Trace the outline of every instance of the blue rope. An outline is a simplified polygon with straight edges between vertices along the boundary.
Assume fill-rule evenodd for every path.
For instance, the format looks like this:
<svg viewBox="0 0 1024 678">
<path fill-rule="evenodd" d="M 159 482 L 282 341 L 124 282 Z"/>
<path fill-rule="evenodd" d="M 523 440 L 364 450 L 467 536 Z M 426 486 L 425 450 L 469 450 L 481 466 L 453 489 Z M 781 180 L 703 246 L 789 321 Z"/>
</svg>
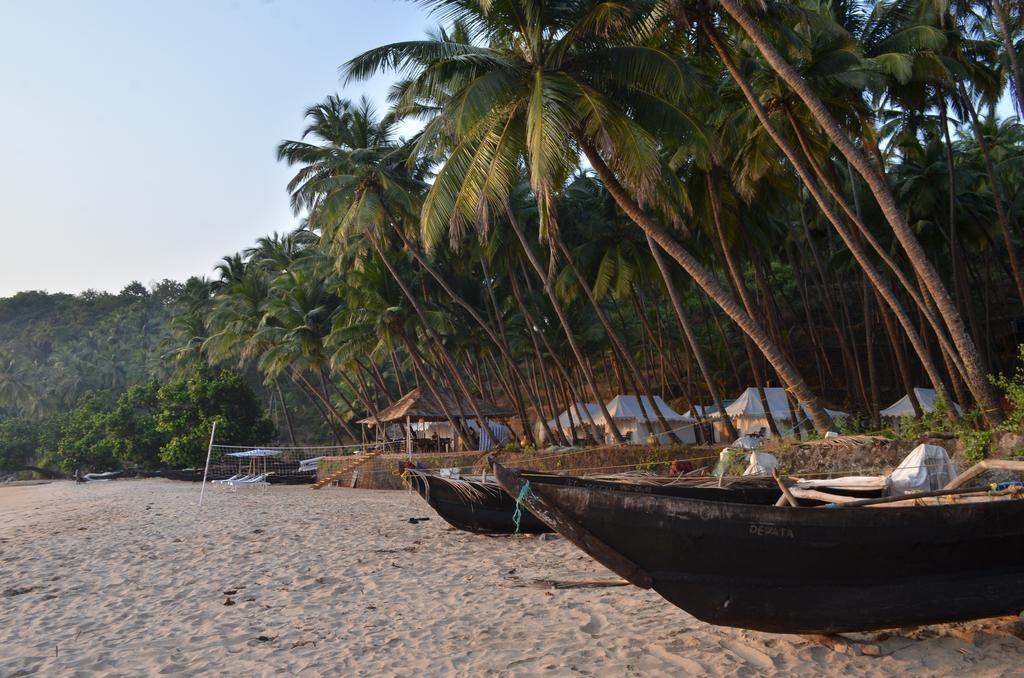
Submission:
<svg viewBox="0 0 1024 678">
<path fill-rule="evenodd" d="M 526 480 L 519 493 L 516 499 L 516 507 L 513 516 L 513 521 L 515 525 L 515 534 L 521 533 L 520 532 L 522 513 L 521 504 L 528 494 L 530 490 L 530 481 Z"/>
</svg>

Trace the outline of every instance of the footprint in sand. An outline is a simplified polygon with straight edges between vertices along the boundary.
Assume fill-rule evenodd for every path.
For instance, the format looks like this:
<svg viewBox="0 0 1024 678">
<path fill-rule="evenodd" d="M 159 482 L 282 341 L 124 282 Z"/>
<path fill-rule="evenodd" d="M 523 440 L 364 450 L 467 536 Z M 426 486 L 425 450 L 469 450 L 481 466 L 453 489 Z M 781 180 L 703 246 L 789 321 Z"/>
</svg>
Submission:
<svg viewBox="0 0 1024 678">
<path fill-rule="evenodd" d="M 769 670 L 774 668 L 774 661 L 766 654 L 737 641 L 731 640 L 726 640 L 721 642 L 724 647 L 748 663 L 762 670 Z"/>
<path fill-rule="evenodd" d="M 603 614 L 597 613 L 592 613 L 590 617 L 589 621 L 581 626 L 580 630 L 585 633 L 591 635 L 596 635 L 607 625 L 607 619 Z"/>
<path fill-rule="evenodd" d="M 705 666 L 694 660 L 673 653 L 661 646 L 657 645 L 651 645 L 646 649 L 653 655 L 660 659 L 678 667 L 682 673 L 691 675 L 696 674 L 706 674 L 707 670 Z"/>
</svg>

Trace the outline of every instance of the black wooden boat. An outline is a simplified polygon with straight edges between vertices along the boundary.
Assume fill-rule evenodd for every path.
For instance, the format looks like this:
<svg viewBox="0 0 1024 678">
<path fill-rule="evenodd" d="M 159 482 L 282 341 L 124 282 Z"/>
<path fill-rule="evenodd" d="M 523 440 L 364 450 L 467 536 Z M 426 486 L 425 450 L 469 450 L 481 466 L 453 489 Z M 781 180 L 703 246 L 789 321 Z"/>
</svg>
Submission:
<svg viewBox="0 0 1024 678">
<path fill-rule="evenodd" d="M 517 532 L 515 517 L 516 504 L 494 481 L 484 482 L 476 480 L 444 478 L 428 472 L 409 469 L 404 476 L 408 482 L 446 522 L 458 529 L 470 532 L 488 534 L 512 534 Z M 529 534 L 548 533 L 554 531 L 523 508 L 520 514 L 518 532 Z"/>
<path fill-rule="evenodd" d="M 507 495 L 495 481 L 485 482 L 463 478 L 455 479 L 443 477 L 429 472 L 409 469 L 406 477 L 411 485 L 438 513 L 446 522 L 459 529 L 476 533 L 509 534 L 516 532 L 515 518 L 516 502 Z M 627 482 L 538 474 L 548 478 L 550 482 L 590 487 L 621 487 L 634 492 L 674 496 L 701 497 L 714 500 L 774 503 L 781 493 L 773 480 L 751 479 L 721 487 L 717 487 L 718 479 L 698 478 L 668 478 L 636 477 Z M 552 528 L 534 516 L 523 505 L 519 523 L 519 532 L 533 534 L 552 532 Z"/>
<path fill-rule="evenodd" d="M 617 483 L 601 483 L 523 472 L 493 464 L 497 479 L 504 490 L 578 547 L 635 585 L 651 589 L 698 618 L 714 624 L 785 633 L 829 633 L 938 623 L 1018 613 L 1024 608 L 1024 500 L 898 507 L 783 507 L 735 493 L 723 499 L 677 496 Z"/>
</svg>

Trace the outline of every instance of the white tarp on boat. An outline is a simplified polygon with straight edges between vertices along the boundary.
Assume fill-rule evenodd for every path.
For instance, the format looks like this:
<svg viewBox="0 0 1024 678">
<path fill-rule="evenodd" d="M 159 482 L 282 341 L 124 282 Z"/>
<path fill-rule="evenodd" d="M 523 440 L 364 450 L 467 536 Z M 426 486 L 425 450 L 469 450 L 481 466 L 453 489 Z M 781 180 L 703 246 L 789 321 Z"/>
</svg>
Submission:
<svg viewBox="0 0 1024 678">
<path fill-rule="evenodd" d="M 880 412 L 881 416 L 898 418 L 901 417 L 913 417 L 915 414 L 908 394 L 904 396 Z M 916 387 L 913 389 L 923 413 L 929 413 L 935 410 L 937 394 L 934 389 Z M 957 413 L 962 413 L 960 406 L 955 403 L 951 403 L 951 407 L 953 407 Z"/>
<path fill-rule="evenodd" d="M 916 447 L 897 467 L 889 476 L 887 495 L 892 496 L 901 496 L 914 492 L 924 492 L 942 489 L 958 475 L 958 468 L 951 460 L 945 448 L 936 445 L 922 444 Z"/>
<path fill-rule="evenodd" d="M 775 455 L 765 452 L 751 451 L 748 466 L 743 473 L 744 476 L 754 476 L 771 475 L 774 470 L 778 467 L 778 462 Z"/>
</svg>

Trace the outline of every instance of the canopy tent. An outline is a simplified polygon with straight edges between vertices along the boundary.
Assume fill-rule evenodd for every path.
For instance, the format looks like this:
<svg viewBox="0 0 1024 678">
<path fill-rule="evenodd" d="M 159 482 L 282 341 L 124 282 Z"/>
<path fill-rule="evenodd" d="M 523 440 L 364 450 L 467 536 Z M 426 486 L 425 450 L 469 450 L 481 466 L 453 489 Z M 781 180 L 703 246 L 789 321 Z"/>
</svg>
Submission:
<svg viewBox="0 0 1024 678">
<path fill-rule="evenodd" d="M 696 418 L 698 412 L 702 418 L 711 418 L 717 415 L 719 411 L 717 405 L 712 404 L 708 405 L 694 405 L 691 409 L 686 412 L 684 416 Z M 726 408 L 734 402 L 734 400 L 728 399 L 723 399 L 722 402 Z"/>
<path fill-rule="evenodd" d="M 749 387 L 729 405 L 725 408 L 738 432 L 741 436 L 751 434 L 770 435 L 770 429 L 763 405 L 757 388 Z M 789 431 L 779 428 L 783 436 L 792 435 L 797 423 L 792 421 L 792 414 L 785 389 L 778 387 L 766 387 L 764 391 L 771 415 L 777 424 L 785 422 Z M 825 412 L 834 419 L 849 416 L 846 412 L 826 408 Z M 720 422 L 715 424 L 716 438 L 725 439 L 726 435 L 724 424 Z M 806 408 L 801 405 L 799 411 L 804 419 L 808 416 Z M 711 419 L 721 418 L 716 414 L 712 414 Z"/>
<path fill-rule="evenodd" d="M 549 427 L 568 429 L 571 425 L 577 427 L 589 424 L 601 416 L 601 410 L 599 405 L 592 403 L 581 403 L 577 402 L 561 413 L 558 417 L 547 422 Z"/>
<path fill-rule="evenodd" d="M 915 412 L 911 403 L 909 394 L 907 394 L 880 412 L 881 416 L 897 418 L 904 417 L 911 417 L 915 416 Z M 916 387 L 913 389 L 923 413 L 929 413 L 934 411 L 936 402 L 937 394 L 934 389 Z M 958 414 L 962 413 L 960 406 L 954 402 L 950 404 Z"/>
<path fill-rule="evenodd" d="M 227 456 L 242 458 L 247 458 L 270 457 L 281 455 L 281 451 L 276 451 L 264 449 L 253 449 L 247 451 L 228 453 Z"/>
<path fill-rule="evenodd" d="M 584 403 L 576 402 L 555 418 L 547 421 L 547 425 L 552 431 L 559 429 L 568 437 L 572 437 L 574 428 L 578 438 L 594 437 L 600 439 L 604 436 L 600 431 L 594 430 L 601 415 L 600 405 L 592 403 Z M 539 422 L 535 428 L 538 438 L 543 437 L 544 433 L 543 428 Z"/>
<path fill-rule="evenodd" d="M 605 408 L 616 425 L 623 434 L 628 436 L 629 442 L 635 444 L 645 444 L 649 435 L 654 434 L 661 445 L 671 443 L 671 436 L 661 426 L 655 405 L 659 408 L 662 416 L 670 428 L 683 443 L 693 444 L 697 441 L 693 428 L 695 421 L 692 417 L 676 412 L 659 396 L 618 395 L 606 404 Z M 605 421 L 602 413 L 594 418 L 597 425 L 603 425 Z"/>
<path fill-rule="evenodd" d="M 239 476 L 243 471 L 243 460 L 249 459 L 249 475 L 254 476 L 257 472 L 257 459 L 263 459 L 263 473 L 264 479 L 267 474 L 267 459 L 281 455 L 280 451 L 258 448 L 254 449 L 228 453 L 225 455 L 239 459 Z"/>
</svg>

